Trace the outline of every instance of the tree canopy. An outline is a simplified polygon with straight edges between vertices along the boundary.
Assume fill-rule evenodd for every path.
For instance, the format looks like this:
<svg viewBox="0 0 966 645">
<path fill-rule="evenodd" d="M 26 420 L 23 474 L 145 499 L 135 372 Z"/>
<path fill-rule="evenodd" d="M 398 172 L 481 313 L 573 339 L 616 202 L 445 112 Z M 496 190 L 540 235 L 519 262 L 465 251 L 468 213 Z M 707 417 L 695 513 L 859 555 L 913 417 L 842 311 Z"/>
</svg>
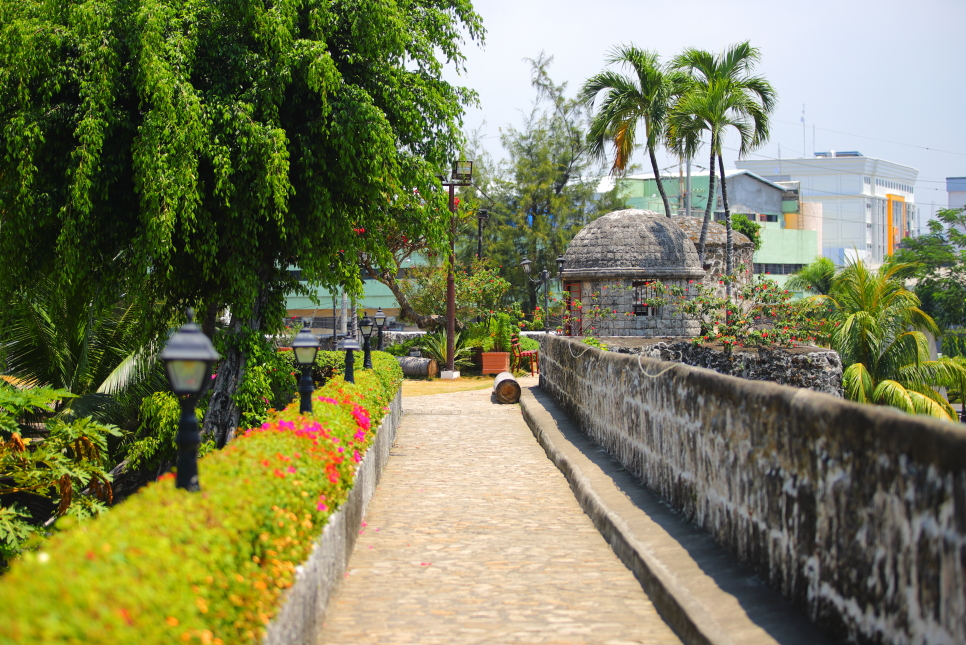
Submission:
<svg viewBox="0 0 966 645">
<path fill-rule="evenodd" d="M 461 66 L 463 38 L 482 39 L 482 24 L 467 0 L 425 0 L 395 3 L 329 2 L 318 0 L 90 0 L 82 2 L 0 0 L 0 269 L 0 292 L 9 293 L 41 273 L 70 284 L 88 284 L 114 299 L 120 294 L 163 305 L 149 322 L 163 326 L 173 310 L 189 304 L 230 308 L 238 314 L 258 314 L 257 308 L 281 309 L 284 291 L 299 288 L 286 269 L 297 262 L 304 278 L 327 285 L 354 279 L 356 265 L 339 261 L 359 250 L 382 254 L 377 236 L 359 236 L 353 229 L 374 228 L 399 212 L 379 207 L 416 187 L 432 200 L 436 173 L 450 163 L 460 145 L 462 108 L 474 95 L 441 79 L 444 60 Z M 441 239 L 442 227 L 433 220 L 417 217 L 396 225 Z"/>
<path fill-rule="evenodd" d="M 192 304 L 212 323 L 217 311 L 230 307 L 232 319 L 205 424 L 222 441 L 238 421 L 232 395 L 245 374 L 247 336 L 281 324 L 285 293 L 313 286 L 359 285 L 358 253 L 388 260 L 390 253 L 380 236 L 359 234 L 390 224 L 439 245 L 445 237 L 445 219 L 424 216 L 446 207 L 435 176 L 453 160 L 461 144 L 462 110 L 475 94 L 442 79 L 443 65 L 463 66 L 462 43 L 483 38 L 482 24 L 468 0 L 409 0 L 391 3 L 312 0 L 37 0 L 0 0 L 0 303 L 43 274 L 92 304 L 135 300 L 143 303 L 145 337 L 161 335 L 178 311 Z M 394 209 L 394 202 L 415 189 L 436 209 Z M 288 272 L 297 263 L 309 285 L 300 285 Z"/>
</svg>

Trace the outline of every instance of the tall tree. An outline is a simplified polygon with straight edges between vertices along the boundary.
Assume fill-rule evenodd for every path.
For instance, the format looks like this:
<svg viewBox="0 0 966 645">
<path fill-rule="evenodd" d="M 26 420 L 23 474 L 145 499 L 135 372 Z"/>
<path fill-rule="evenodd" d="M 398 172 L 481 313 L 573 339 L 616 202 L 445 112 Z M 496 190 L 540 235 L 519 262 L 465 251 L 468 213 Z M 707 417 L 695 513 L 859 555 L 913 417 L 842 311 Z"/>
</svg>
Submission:
<svg viewBox="0 0 966 645">
<path fill-rule="evenodd" d="M 894 255 L 894 261 L 913 264 L 912 276 L 916 278 L 915 292 L 922 302 L 923 309 L 933 317 L 945 334 L 943 349 L 945 355 L 966 355 L 966 261 L 966 209 L 942 209 L 936 213 L 936 219 L 928 221 L 929 233 L 915 238 L 906 238 Z"/>
<path fill-rule="evenodd" d="M 444 207 L 442 197 L 432 191 L 439 170 L 449 164 L 460 146 L 462 109 L 474 94 L 442 80 L 444 61 L 462 68 L 462 38 L 482 39 L 482 25 L 468 0 L 427 0 L 417 3 L 333 3 L 321 0 L 132 0 L 94 0 L 83 2 L 0 0 L 0 302 L 38 273 L 53 276 L 64 285 L 93 284 L 106 300 L 125 292 L 145 303 L 144 334 L 159 336 L 187 304 L 210 314 L 228 306 L 232 317 L 204 429 L 223 442 L 239 416 L 231 395 L 244 375 L 248 337 L 281 323 L 284 293 L 302 288 L 286 271 L 296 263 L 311 285 L 358 284 L 357 251 L 385 257 L 389 252 L 378 236 L 359 236 L 353 229 L 379 230 L 392 213 L 378 207 L 415 188 Z M 409 234 L 443 239 L 439 220 L 411 218 Z"/>
<path fill-rule="evenodd" d="M 597 98 L 602 96 L 596 113 L 592 118 L 589 135 L 591 153 L 601 159 L 605 158 L 608 143 L 613 145 L 612 175 L 622 174 L 626 171 L 636 144 L 638 123 L 643 124 L 645 144 L 659 192 L 663 202 L 666 216 L 671 217 L 671 209 L 663 183 L 655 152 L 657 146 L 663 141 L 666 129 L 666 119 L 676 94 L 684 90 L 687 79 L 680 73 L 666 69 L 657 53 L 630 45 L 613 48 L 607 59 L 608 65 L 618 65 L 629 71 L 626 75 L 613 70 L 606 70 L 585 81 L 578 98 L 592 109 Z"/>
<path fill-rule="evenodd" d="M 477 196 L 466 194 L 468 209 L 486 205 L 491 213 L 485 229 L 484 257 L 493 259 L 513 286 L 508 298 L 524 301 L 526 310 L 532 311 L 543 299 L 518 266 L 524 255 L 531 260 L 536 271 L 546 268 L 555 274 L 555 259 L 564 253 L 569 242 L 582 226 L 600 215 L 623 207 L 617 197 L 617 189 L 598 195 L 600 169 L 590 153 L 587 141 L 588 121 L 584 104 L 567 95 L 566 83 L 557 84 L 548 73 L 552 58 L 542 54 L 536 59 L 530 60 L 532 85 L 536 91 L 534 106 L 519 128 L 509 125 L 501 129 L 501 141 L 506 158 L 497 164 L 487 155 L 475 150 L 474 182 L 481 191 Z M 476 222 L 469 222 L 473 230 L 464 230 L 461 257 L 468 259 L 476 254 Z"/>
<path fill-rule="evenodd" d="M 716 161 L 720 173 L 723 204 L 727 231 L 727 273 L 733 271 L 733 238 L 722 154 L 723 135 L 732 126 L 740 136 L 739 157 L 761 146 L 767 140 L 769 130 L 768 121 L 770 112 L 774 109 L 776 97 L 774 90 L 763 77 L 751 75 L 755 65 L 760 59 L 760 52 L 746 41 L 729 47 L 717 55 L 699 49 L 689 48 L 673 60 L 672 67 L 686 71 L 692 76 L 692 83 L 677 103 L 669 119 L 669 137 L 673 148 L 686 158 L 692 158 L 700 143 L 703 131 L 708 133 L 710 154 L 709 194 L 698 248 L 702 263 L 704 259 L 707 231 L 714 203 Z"/>
</svg>

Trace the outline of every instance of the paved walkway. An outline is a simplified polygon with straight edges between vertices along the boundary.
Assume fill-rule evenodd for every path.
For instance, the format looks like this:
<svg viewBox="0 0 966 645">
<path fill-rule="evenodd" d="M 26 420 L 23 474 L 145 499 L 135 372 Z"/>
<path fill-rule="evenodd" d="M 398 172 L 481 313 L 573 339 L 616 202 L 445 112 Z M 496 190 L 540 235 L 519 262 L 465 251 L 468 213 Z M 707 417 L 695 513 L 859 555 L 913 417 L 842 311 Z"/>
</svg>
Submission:
<svg viewBox="0 0 966 645">
<path fill-rule="evenodd" d="M 546 643 L 579 644 L 681 643 L 659 616 L 637 580 L 619 560 L 579 506 L 565 478 L 546 455 L 523 420 L 519 406 L 502 406 L 491 402 L 489 389 L 462 393 L 406 398 L 397 442 L 372 502 L 343 583 L 330 603 L 319 645 L 412 643 L 422 645 Z M 536 379 L 522 378 L 522 385 L 536 384 Z"/>
</svg>

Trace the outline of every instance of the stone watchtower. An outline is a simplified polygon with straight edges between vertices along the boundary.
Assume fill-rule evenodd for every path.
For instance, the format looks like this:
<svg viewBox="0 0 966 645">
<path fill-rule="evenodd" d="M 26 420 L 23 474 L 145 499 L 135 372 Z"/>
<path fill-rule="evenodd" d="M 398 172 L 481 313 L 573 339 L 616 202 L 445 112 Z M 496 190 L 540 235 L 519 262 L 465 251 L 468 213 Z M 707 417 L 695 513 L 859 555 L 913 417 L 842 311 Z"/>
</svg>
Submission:
<svg viewBox="0 0 966 645">
<path fill-rule="evenodd" d="M 577 336 L 593 325 L 598 336 L 698 336 L 699 323 L 676 312 L 672 306 L 657 308 L 645 306 L 641 303 L 654 294 L 648 284 L 655 281 L 685 286 L 691 281 L 700 281 L 705 278 L 695 247 L 685 232 L 670 219 L 653 211 L 634 209 L 611 212 L 586 225 L 572 241 L 564 257 L 565 262 L 561 276 L 572 322 L 564 332 Z M 612 312 L 610 319 L 594 321 L 588 313 L 593 306 Z M 578 310 L 572 300 L 580 300 L 583 309 Z"/>
</svg>

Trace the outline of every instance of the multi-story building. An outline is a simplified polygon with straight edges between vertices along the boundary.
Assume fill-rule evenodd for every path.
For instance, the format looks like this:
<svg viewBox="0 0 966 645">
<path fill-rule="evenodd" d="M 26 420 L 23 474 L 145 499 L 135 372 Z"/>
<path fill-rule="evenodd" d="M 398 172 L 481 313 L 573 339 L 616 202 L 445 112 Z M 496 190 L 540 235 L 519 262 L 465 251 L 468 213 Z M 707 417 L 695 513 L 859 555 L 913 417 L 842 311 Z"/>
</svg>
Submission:
<svg viewBox="0 0 966 645">
<path fill-rule="evenodd" d="M 947 177 L 946 180 L 948 199 L 948 207 L 952 209 L 957 208 L 962 208 L 966 207 L 966 177 Z"/>
<path fill-rule="evenodd" d="M 821 248 L 823 255 L 841 266 L 849 258 L 860 258 L 876 266 L 893 252 L 903 238 L 914 234 L 917 224 L 917 211 L 914 201 L 913 189 L 918 173 L 917 169 L 884 160 L 867 157 L 858 152 L 832 152 L 817 152 L 813 158 L 751 160 L 740 160 L 735 163 L 738 168 L 750 170 L 773 182 L 799 181 L 803 203 L 822 204 Z"/>
</svg>

